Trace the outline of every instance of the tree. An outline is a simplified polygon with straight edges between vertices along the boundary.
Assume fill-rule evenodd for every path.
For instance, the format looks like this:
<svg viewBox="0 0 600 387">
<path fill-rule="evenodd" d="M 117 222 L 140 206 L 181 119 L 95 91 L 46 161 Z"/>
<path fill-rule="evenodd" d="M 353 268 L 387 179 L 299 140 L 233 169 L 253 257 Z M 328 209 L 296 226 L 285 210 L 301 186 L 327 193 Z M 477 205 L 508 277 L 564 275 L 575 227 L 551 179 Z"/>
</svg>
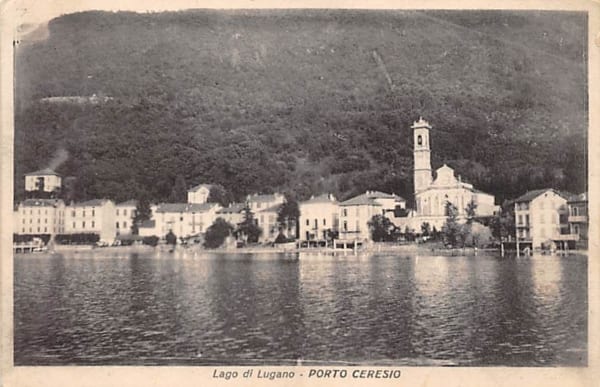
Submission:
<svg viewBox="0 0 600 387">
<path fill-rule="evenodd" d="M 422 236 L 429 236 L 430 234 L 430 224 L 427 222 L 423 222 L 421 226 L 421 232 Z"/>
<path fill-rule="evenodd" d="M 187 185 L 185 179 L 182 175 L 177 175 L 173 187 L 169 196 L 169 202 L 187 202 Z"/>
<path fill-rule="evenodd" d="M 211 203 L 219 203 L 221 206 L 226 207 L 233 202 L 233 198 L 231 193 L 222 186 L 223 185 L 217 184 L 219 185 L 212 185 L 208 196 L 207 201 Z"/>
<path fill-rule="evenodd" d="M 467 205 L 466 210 L 467 218 L 467 222 L 468 224 L 472 223 L 473 220 L 476 215 L 477 203 L 476 204 L 474 200 L 471 200 Z"/>
<path fill-rule="evenodd" d="M 297 233 L 299 228 L 297 223 L 300 216 L 299 206 L 297 201 L 291 198 L 287 198 L 285 202 L 279 208 L 277 216 L 277 220 L 282 230 L 285 230 L 285 235 L 289 238 L 288 232 L 294 227 Z M 298 237 L 295 234 L 294 237 Z"/>
<path fill-rule="evenodd" d="M 392 240 L 392 234 L 394 227 L 392 223 L 388 218 L 383 215 L 374 215 L 368 223 L 369 228 L 371 233 L 372 240 L 377 242 L 388 241 Z"/>
<path fill-rule="evenodd" d="M 445 205 L 446 221 L 441 230 L 444 238 L 444 241 L 447 245 L 456 246 L 459 240 L 461 232 L 462 227 L 458 224 L 457 219 L 458 209 L 448 200 Z"/>
<path fill-rule="evenodd" d="M 131 228 L 133 235 L 139 235 L 139 228 L 144 221 L 150 220 L 151 216 L 151 210 L 150 203 L 145 194 L 139 198 L 137 202 L 136 209 Z"/>
<path fill-rule="evenodd" d="M 326 236 L 328 241 L 332 242 L 339 237 L 339 231 L 330 229 L 327 229 L 326 232 Z"/>
<path fill-rule="evenodd" d="M 262 229 L 257 225 L 252 212 L 247 205 L 244 209 L 244 219 L 239 225 L 237 230 L 237 234 L 241 236 L 247 243 L 256 243 L 262 233 Z"/>
<path fill-rule="evenodd" d="M 490 227 L 492 236 L 498 240 L 502 241 L 507 239 L 515 235 L 515 226 L 514 209 L 511 203 L 506 203 L 502 207 L 500 211 L 494 215 L 494 216 L 490 221 L 489 227 Z"/>
<path fill-rule="evenodd" d="M 170 229 L 165 238 L 168 245 L 169 244 L 174 246 L 177 242 L 177 236 L 173 233 L 172 229 L 171 231 Z"/>
<path fill-rule="evenodd" d="M 230 235 L 234 228 L 230 223 L 219 217 L 214 222 L 211 226 L 209 226 L 205 234 L 204 247 L 209 248 L 217 248 L 221 246 L 224 242 L 226 238 Z"/>
</svg>

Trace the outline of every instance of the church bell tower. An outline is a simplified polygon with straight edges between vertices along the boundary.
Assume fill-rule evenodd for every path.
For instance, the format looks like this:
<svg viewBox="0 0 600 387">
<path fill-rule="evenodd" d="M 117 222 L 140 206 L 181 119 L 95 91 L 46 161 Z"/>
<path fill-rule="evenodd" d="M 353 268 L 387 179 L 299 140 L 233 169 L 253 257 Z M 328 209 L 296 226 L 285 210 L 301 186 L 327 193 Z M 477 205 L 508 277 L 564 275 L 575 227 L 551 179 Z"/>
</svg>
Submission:
<svg viewBox="0 0 600 387">
<path fill-rule="evenodd" d="M 430 156 L 429 131 L 431 127 L 428 122 L 419 117 L 419 121 L 415 121 L 411 127 L 413 129 L 414 137 L 414 190 L 415 194 L 428 187 L 432 181 L 432 174 Z"/>
</svg>

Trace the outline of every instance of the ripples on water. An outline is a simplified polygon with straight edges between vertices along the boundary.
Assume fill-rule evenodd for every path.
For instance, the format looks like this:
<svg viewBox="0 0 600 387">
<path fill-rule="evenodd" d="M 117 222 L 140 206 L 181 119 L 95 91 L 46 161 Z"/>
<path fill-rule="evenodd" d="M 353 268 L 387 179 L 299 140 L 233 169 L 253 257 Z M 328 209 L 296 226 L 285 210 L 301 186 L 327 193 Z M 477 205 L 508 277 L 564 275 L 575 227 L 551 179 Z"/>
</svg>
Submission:
<svg viewBox="0 0 600 387">
<path fill-rule="evenodd" d="M 486 256 L 454 257 L 389 255 L 383 254 L 351 256 L 298 255 L 202 254 L 184 251 L 162 256 L 157 252 L 128 254 L 105 250 L 49 256 L 25 255 L 15 257 L 15 355 L 16 365 L 69 364 L 273 364 L 318 363 L 416 365 L 564 365 L 585 366 L 587 362 L 587 257 L 572 255 L 568 257 L 540 256 L 515 259 Z"/>
</svg>

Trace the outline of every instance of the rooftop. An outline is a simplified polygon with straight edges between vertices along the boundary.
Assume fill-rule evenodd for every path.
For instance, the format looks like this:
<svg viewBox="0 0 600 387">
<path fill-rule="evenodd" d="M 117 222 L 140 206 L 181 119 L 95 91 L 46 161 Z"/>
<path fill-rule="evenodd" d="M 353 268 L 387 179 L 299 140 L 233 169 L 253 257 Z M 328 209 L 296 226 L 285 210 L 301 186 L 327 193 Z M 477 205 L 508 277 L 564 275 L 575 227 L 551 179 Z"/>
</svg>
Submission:
<svg viewBox="0 0 600 387">
<path fill-rule="evenodd" d="M 117 207 L 133 207 L 137 206 L 137 200 L 136 200 L 130 199 L 132 200 L 129 200 L 116 204 Z"/>
<path fill-rule="evenodd" d="M 274 194 L 257 194 L 249 195 L 247 198 L 248 201 L 251 202 L 259 203 L 272 202 L 283 199 L 283 195 L 281 194 L 276 193 Z"/>
<path fill-rule="evenodd" d="M 232 203 L 228 206 L 221 209 L 217 211 L 217 213 L 224 214 L 230 214 L 241 213 L 244 209 L 246 204 L 242 203 Z"/>
<path fill-rule="evenodd" d="M 21 206 L 28 207 L 53 207 L 59 204 L 64 204 L 62 200 L 52 199 L 25 199 L 21 204 Z"/>
<path fill-rule="evenodd" d="M 44 169 L 32 172 L 25 174 L 25 176 L 49 176 L 51 175 L 56 176 L 62 176 L 53 170 L 49 168 L 46 168 Z"/>
<path fill-rule="evenodd" d="M 180 213 L 189 212 L 200 213 L 205 212 L 213 208 L 219 204 L 213 203 L 205 203 L 201 204 L 187 203 L 160 203 L 156 211 L 158 213 Z"/>
<path fill-rule="evenodd" d="M 545 189 L 540 189 L 529 191 L 514 200 L 516 202 L 529 202 L 546 192 L 551 191 L 566 199 L 567 199 L 573 196 L 572 194 L 551 188 L 543 188 Z"/>
<path fill-rule="evenodd" d="M 354 197 L 338 204 L 341 206 L 345 206 L 364 205 L 381 206 L 381 204 L 377 203 L 374 197 L 371 197 L 366 193 Z"/>
<path fill-rule="evenodd" d="M 199 184 L 189 189 L 188 192 L 197 191 L 202 188 L 205 188 L 209 190 L 209 192 L 212 187 L 212 185 L 210 184 Z"/>
<path fill-rule="evenodd" d="M 333 195 L 331 194 L 322 194 L 315 197 L 316 196 L 314 196 L 307 200 L 302 202 L 302 204 L 317 203 L 337 203 L 337 201 Z"/>
<path fill-rule="evenodd" d="M 110 201 L 107 199 L 93 199 L 86 201 L 82 202 L 74 203 L 69 206 L 74 207 L 92 207 L 101 206 L 105 204 L 105 203 Z"/>
</svg>

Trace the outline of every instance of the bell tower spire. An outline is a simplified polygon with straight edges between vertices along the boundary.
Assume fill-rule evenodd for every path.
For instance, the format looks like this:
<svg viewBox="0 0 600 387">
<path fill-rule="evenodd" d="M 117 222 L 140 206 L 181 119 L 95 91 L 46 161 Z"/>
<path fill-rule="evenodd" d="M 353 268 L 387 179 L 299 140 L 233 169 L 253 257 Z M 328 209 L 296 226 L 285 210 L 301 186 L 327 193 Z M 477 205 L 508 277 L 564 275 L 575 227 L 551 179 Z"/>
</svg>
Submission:
<svg viewBox="0 0 600 387">
<path fill-rule="evenodd" d="M 415 194 L 420 191 L 428 187 L 432 181 L 432 174 L 430 156 L 429 131 L 432 127 L 421 116 L 418 121 L 414 122 L 412 126 L 414 137 L 414 190 Z"/>
</svg>

